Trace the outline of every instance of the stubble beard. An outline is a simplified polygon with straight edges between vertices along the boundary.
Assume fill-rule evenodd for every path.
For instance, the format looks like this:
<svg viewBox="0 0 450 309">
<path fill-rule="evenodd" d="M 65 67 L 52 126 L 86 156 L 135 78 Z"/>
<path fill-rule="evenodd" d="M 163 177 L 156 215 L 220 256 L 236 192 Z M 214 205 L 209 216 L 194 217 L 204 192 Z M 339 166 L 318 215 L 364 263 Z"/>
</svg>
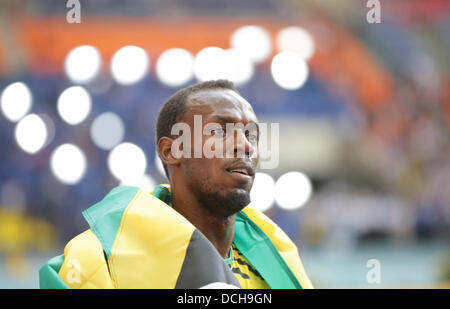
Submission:
<svg viewBox="0 0 450 309">
<path fill-rule="evenodd" d="M 201 206 L 215 216 L 225 218 L 234 215 L 240 211 L 250 203 L 250 193 L 244 189 L 238 188 L 228 189 L 222 185 L 214 185 L 208 177 L 202 177 L 195 186 L 197 188 L 191 188 L 196 195 L 198 201 Z"/>
</svg>

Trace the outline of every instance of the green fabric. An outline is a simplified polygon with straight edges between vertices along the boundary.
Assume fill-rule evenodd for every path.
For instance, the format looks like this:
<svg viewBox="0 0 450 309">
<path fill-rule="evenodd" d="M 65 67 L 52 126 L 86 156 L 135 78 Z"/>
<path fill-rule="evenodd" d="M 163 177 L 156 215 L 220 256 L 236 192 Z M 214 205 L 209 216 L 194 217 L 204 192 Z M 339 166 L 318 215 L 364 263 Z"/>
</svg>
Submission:
<svg viewBox="0 0 450 309">
<path fill-rule="evenodd" d="M 271 288 L 301 288 L 300 284 L 267 235 L 246 215 L 242 211 L 236 216 L 235 235 L 233 241 L 236 246 L 239 250 L 259 272 Z M 84 211 L 83 214 L 91 229 L 100 241 L 107 257 L 109 258 L 114 241 L 122 219 L 123 213 L 138 191 L 139 189 L 135 187 L 120 186 L 113 189 L 103 200 Z M 58 273 L 64 260 L 64 255 L 60 255 L 49 260 L 39 271 L 40 287 L 44 289 L 65 288 L 69 288 L 58 275 Z M 171 194 L 169 190 L 162 186 L 157 186 L 152 194 L 167 204 L 170 204 Z M 233 257 L 231 252 L 229 257 L 226 261 Z"/>
<path fill-rule="evenodd" d="M 155 188 L 152 195 L 156 197 L 165 203 L 169 205 L 171 204 L 171 193 L 168 188 L 159 185 L 155 187 Z"/>
<path fill-rule="evenodd" d="M 165 186 L 157 185 L 153 191 L 152 195 L 156 197 L 165 203 L 169 205 L 171 204 L 171 194 L 170 190 L 166 187 Z M 232 263 L 233 259 L 232 248 L 230 248 L 229 255 L 229 257 L 223 260 L 229 265 Z"/>
<path fill-rule="evenodd" d="M 224 259 L 225 263 L 229 265 L 232 264 L 233 260 L 233 252 L 232 247 L 230 247 L 229 256 L 228 258 Z"/>
<path fill-rule="evenodd" d="M 235 228 L 235 235 L 233 241 L 240 251 L 258 271 L 272 289 L 295 289 L 302 288 L 297 279 L 279 253 L 270 239 L 254 222 L 250 220 L 246 214 L 241 212 L 237 214 Z"/>
<path fill-rule="evenodd" d="M 107 258 L 109 258 L 114 241 L 122 219 L 123 212 L 139 190 L 137 187 L 119 186 L 110 191 L 103 200 L 94 205 L 82 212 L 91 229 L 101 243 Z"/>
<path fill-rule="evenodd" d="M 63 254 L 52 258 L 44 265 L 40 268 L 39 273 L 39 285 L 40 289 L 67 289 L 69 288 L 58 275 L 60 269 L 63 263 L 64 259 L 64 255 Z"/>
<path fill-rule="evenodd" d="M 259 272 L 271 288 L 302 288 L 297 279 L 281 256 L 268 236 L 246 215 L 242 211 L 236 216 L 235 235 L 233 241 L 239 250 Z M 165 186 L 157 186 L 154 190 L 153 195 L 167 204 L 170 204 L 171 198 L 171 193 Z M 231 248 L 229 258 L 225 259 L 226 264 L 231 264 L 232 260 L 232 250 Z"/>
</svg>

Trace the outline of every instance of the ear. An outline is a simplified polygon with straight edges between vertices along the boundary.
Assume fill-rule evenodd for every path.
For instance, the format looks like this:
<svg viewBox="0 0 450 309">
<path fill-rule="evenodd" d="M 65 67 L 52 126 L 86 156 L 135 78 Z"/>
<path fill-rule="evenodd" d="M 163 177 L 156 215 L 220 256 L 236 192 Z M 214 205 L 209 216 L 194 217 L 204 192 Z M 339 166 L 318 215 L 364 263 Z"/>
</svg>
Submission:
<svg viewBox="0 0 450 309">
<path fill-rule="evenodd" d="M 183 154 L 181 149 L 176 149 L 179 147 L 173 147 L 174 140 L 168 137 L 163 137 L 159 139 L 157 146 L 157 150 L 160 158 L 163 163 L 167 166 L 171 166 L 178 165 L 182 162 L 183 158 Z"/>
</svg>

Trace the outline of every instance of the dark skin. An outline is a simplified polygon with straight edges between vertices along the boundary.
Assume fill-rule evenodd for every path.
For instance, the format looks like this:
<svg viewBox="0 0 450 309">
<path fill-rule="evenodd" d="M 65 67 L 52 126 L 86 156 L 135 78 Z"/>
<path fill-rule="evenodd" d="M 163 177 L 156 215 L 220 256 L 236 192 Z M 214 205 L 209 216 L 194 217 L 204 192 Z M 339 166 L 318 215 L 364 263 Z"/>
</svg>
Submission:
<svg viewBox="0 0 450 309">
<path fill-rule="evenodd" d="M 258 145 L 257 147 L 258 132 L 245 132 L 245 130 L 226 130 L 226 124 L 257 125 L 257 118 L 250 104 L 235 92 L 228 89 L 210 89 L 200 91 L 190 95 L 186 102 L 188 109 L 182 121 L 190 126 L 192 134 L 191 145 L 195 146 L 194 141 L 200 138 L 194 139 L 194 115 L 202 115 L 202 130 L 208 124 L 212 124 L 210 134 L 202 134 L 202 141 L 196 145 L 201 146 L 208 142 L 216 142 L 211 149 L 222 151 L 223 157 L 206 158 L 203 154 L 201 158 L 186 158 L 177 153 L 175 156 L 172 144 L 176 137 L 172 138 L 164 137 L 158 141 L 158 152 L 163 163 L 167 166 L 172 192 L 172 206 L 208 238 L 224 259 L 228 257 L 234 235 L 236 214 L 250 202 L 249 194 L 254 180 L 254 172 L 259 160 Z"/>
</svg>

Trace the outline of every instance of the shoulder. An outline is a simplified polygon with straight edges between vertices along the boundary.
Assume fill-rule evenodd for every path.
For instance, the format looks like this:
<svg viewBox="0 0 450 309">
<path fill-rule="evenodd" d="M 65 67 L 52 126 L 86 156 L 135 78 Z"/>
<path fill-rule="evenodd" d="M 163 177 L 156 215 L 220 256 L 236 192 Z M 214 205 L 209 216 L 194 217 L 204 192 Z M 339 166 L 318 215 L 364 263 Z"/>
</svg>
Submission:
<svg viewBox="0 0 450 309">
<path fill-rule="evenodd" d="M 108 263 L 105 256 L 103 248 L 99 240 L 90 228 L 75 237 L 66 244 L 64 251 L 64 260 L 58 274 L 61 279 L 71 288 L 113 288 L 113 283 L 109 275 L 108 267 Z"/>
<path fill-rule="evenodd" d="M 297 248 L 293 241 L 288 236 L 278 225 L 262 212 L 250 207 L 245 207 L 242 212 L 243 213 L 267 235 L 274 244 L 278 250 L 282 252 L 287 251 L 297 250 Z"/>
<path fill-rule="evenodd" d="M 297 246 L 290 238 L 278 225 L 262 212 L 250 207 L 245 207 L 241 213 L 241 217 L 245 220 L 250 220 L 260 228 L 268 237 L 295 275 L 301 284 L 303 288 L 314 288 L 308 276 L 305 271 Z"/>
<path fill-rule="evenodd" d="M 109 276 L 108 267 L 101 244 L 93 232 L 89 229 L 81 233 L 68 242 L 64 249 L 64 253 L 49 260 L 40 270 L 39 275 L 41 288 L 112 288 L 113 284 Z"/>
</svg>

